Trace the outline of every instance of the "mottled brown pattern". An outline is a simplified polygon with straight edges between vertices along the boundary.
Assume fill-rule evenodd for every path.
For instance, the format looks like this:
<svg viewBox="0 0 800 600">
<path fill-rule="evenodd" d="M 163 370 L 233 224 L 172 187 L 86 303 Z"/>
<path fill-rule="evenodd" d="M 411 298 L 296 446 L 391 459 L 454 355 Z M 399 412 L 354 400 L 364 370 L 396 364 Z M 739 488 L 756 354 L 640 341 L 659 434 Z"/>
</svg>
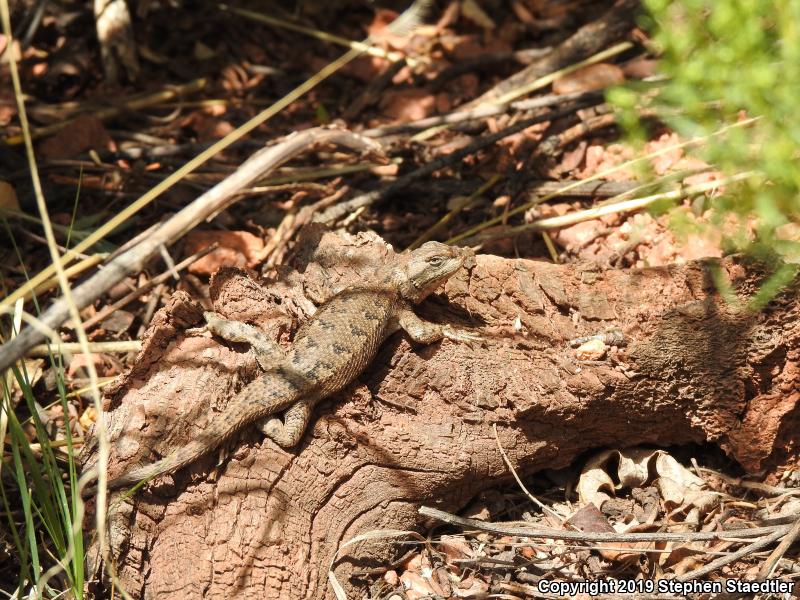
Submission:
<svg viewBox="0 0 800 600">
<path fill-rule="evenodd" d="M 429 242 L 413 252 L 397 255 L 393 264 L 387 265 L 373 281 L 351 287 L 334 296 L 299 330 L 291 347 L 286 354 L 260 331 L 244 323 L 222 319 L 214 313 L 205 313 L 210 331 L 229 341 L 251 343 L 265 373 L 247 385 L 203 433 L 189 443 L 157 462 L 137 468 L 109 482 L 109 488 L 113 489 L 131 485 L 186 466 L 217 447 L 247 425 L 285 410 L 284 420 L 270 418 L 260 426 L 262 431 L 280 445 L 286 447 L 295 445 L 302 436 L 313 408 L 319 401 L 347 386 L 369 365 L 384 339 L 402 327 L 415 342 L 428 343 L 447 337 L 454 339 L 469 339 L 468 335 L 419 319 L 410 308 L 439 287 L 465 264 L 472 251 Z"/>
</svg>

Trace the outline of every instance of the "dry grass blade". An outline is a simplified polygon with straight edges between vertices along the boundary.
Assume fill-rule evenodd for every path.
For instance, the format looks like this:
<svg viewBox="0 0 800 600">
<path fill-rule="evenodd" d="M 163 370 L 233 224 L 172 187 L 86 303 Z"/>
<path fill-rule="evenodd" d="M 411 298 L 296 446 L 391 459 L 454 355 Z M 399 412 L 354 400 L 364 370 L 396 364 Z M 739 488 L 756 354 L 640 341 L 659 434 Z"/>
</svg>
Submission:
<svg viewBox="0 0 800 600">
<path fill-rule="evenodd" d="M 602 180 L 613 174 L 636 165 L 667 154 L 676 150 L 701 145 L 708 137 L 702 137 L 663 147 L 655 151 L 624 162 L 594 174 L 590 177 L 569 184 L 556 191 L 521 205 L 509 211 L 505 214 L 488 220 L 465 231 L 451 238 L 446 242 L 452 244 L 473 236 L 483 230 L 503 222 L 507 218 L 523 212 L 533 207 L 559 196 L 564 195 L 571 190 L 591 182 Z M 735 128 L 746 127 L 757 121 L 757 117 L 736 122 L 726 126 L 715 132 L 712 136 L 720 136 Z"/>
<path fill-rule="evenodd" d="M 206 84 L 206 79 L 201 78 L 179 86 L 171 86 L 166 89 L 123 101 L 110 107 L 98 109 L 91 114 L 102 120 L 110 119 L 120 114 L 166 103 L 182 96 L 194 93 L 203 89 Z M 62 119 L 57 122 L 47 126 L 32 130 L 30 134 L 33 139 L 44 137 L 55 133 L 75 122 L 75 119 L 63 119 L 65 111 L 63 107 L 59 107 L 59 113 Z M 4 140 L 7 145 L 18 145 L 24 142 L 23 136 L 10 136 Z M 89 113 L 90 111 L 82 110 L 74 112 Z"/>
<path fill-rule="evenodd" d="M 34 195 L 53 264 L 63 296 L 64 313 L 72 318 L 76 326 L 76 332 L 83 354 L 89 357 L 88 339 L 81 323 L 79 311 L 62 264 L 39 176 L 19 74 L 14 53 L 10 52 L 8 60 L 31 178 Z M 100 551 L 110 578 L 115 581 L 116 577 L 110 557 L 110 550 L 106 533 L 106 486 L 107 482 L 106 471 L 110 449 L 98 384 L 98 376 L 93 361 L 88 360 L 85 365 L 89 375 L 92 399 L 97 416 L 95 430 L 98 441 L 98 488 L 95 525 L 100 541 Z M 64 569 L 66 563 L 75 557 L 73 537 L 69 537 L 67 555 L 57 562 L 53 567 L 39 576 L 36 586 L 39 590 L 47 585 L 48 579 Z M 0 0 L 0 15 L 4 34 L 9 42 L 13 39 L 8 0 Z M 76 498 L 73 531 L 80 531 L 83 521 L 83 504 L 80 498 Z M 28 328 L 12 340 L 12 344 L 18 341 L 26 333 L 30 333 L 34 329 Z M 13 359 L 0 372 L 11 366 Z"/>
<path fill-rule="evenodd" d="M 618 201 L 612 199 L 600 206 L 559 216 L 540 219 L 527 224 L 508 228 L 501 231 L 476 236 L 472 238 L 467 238 L 466 243 L 480 243 L 495 239 L 513 236 L 529 231 L 539 231 L 556 229 L 599 218 L 606 215 L 636 211 L 663 200 L 675 200 L 713 190 L 725 185 L 745 180 L 753 176 L 753 173 L 742 173 L 722 180 L 709 182 L 643 197 Z"/>
<path fill-rule="evenodd" d="M 219 8 L 247 18 L 280 28 L 304 34 L 326 42 L 330 42 L 373 56 L 386 59 L 393 62 L 405 59 L 409 66 L 415 67 L 417 62 L 398 52 L 390 52 L 363 42 L 354 41 L 332 34 L 300 25 L 262 13 L 220 3 Z"/>
</svg>

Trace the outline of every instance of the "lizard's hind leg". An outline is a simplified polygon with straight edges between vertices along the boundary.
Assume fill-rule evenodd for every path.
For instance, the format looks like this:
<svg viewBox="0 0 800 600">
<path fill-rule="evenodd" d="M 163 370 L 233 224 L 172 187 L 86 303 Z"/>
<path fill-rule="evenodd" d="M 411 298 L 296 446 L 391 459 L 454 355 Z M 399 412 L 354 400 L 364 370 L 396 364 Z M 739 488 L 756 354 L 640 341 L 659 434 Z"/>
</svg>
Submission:
<svg viewBox="0 0 800 600">
<path fill-rule="evenodd" d="M 302 437 L 309 421 L 312 410 L 312 403 L 302 400 L 294 404 L 285 411 L 283 423 L 279 418 L 271 417 L 259 423 L 259 427 L 264 434 L 283 448 L 288 448 L 296 445 Z"/>
<path fill-rule="evenodd" d="M 239 321 L 226 319 L 214 312 L 208 311 L 204 313 L 208 330 L 225 340 L 230 342 L 250 344 L 262 369 L 266 370 L 285 360 L 285 354 L 282 348 L 268 337 L 266 333 L 256 327 Z"/>
</svg>

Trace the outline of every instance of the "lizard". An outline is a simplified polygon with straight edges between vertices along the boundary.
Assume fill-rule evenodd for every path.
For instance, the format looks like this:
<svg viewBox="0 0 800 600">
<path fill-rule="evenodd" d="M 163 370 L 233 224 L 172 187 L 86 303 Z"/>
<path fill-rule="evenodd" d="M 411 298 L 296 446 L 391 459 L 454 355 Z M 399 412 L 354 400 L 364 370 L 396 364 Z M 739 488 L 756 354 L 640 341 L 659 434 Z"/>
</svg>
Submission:
<svg viewBox="0 0 800 600">
<path fill-rule="evenodd" d="M 109 490 L 126 487 L 184 467 L 218 447 L 248 425 L 259 421 L 263 433 L 284 449 L 295 446 L 302 437 L 317 403 L 347 386 L 358 377 L 371 362 L 383 341 L 398 330 L 404 330 L 416 343 L 429 344 L 445 338 L 469 343 L 481 339 L 474 334 L 423 320 L 411 309 L 440 287 L 474 255 L 470 249 L 453 247 L 437 242 L 426 242 L 417 249 L 394 255 L 392 261 L 380 270 L 372 281 L 351 286 L 334 295 L 320 306 L 314 315 L 299 328 L 290 347 L 285 351 L 261 330 L 243 322 L 226 319 L 211 310 L 204 313 L 207 330 L 228 342 L 249 342 L 263 373 L 245 386 L 197 438 L 152 464 L 137 467 L 108 482 Z M 283 412 L 283 420 L 273 415 Z"/>
</svg>

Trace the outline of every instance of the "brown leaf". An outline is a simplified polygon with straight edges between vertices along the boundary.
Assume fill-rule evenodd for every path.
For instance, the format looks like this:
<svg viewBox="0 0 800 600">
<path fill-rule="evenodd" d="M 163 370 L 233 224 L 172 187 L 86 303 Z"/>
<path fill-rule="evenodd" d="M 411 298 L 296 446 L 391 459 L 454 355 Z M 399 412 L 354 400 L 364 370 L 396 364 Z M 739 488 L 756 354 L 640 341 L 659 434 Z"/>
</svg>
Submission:
<svg viewBox="0 0 800 600">
<path fill-rule="evenodd" d="M 580 509 L 567 520 L 566 522 L 582 532 L 591 533 L 613 533 L 615 530 L 595 505 L 590 503 Z M 630 542 L 615 542 L 613 546 L 619 548 L 631 548 L 631 552 L 627 552 L 623 550 L 600 550 L 600 554 L 607 560 L 614 561 L 621 561 L 625 562 L 638 560 L 640 547 L 642 549 L 648 547 L 646 543 L 642 545 Z"/>
<path fill-rule="evenodd" d="M 403 584 L 408 600 L 416 600 L 427 597 L 435 596 L 436 592 L 429 582 L 420 575 L 410 571 L 406 571 L 400 576 L 400 580 Z"/>
<path fill-rule="evenodd" d="M 487 597 L 489 590 L 489 584 L 484 580 L 474 577 L 470 577 L 453 585 L 453 595 L 458 598 L 480 598 Z"/>
<path fill-rule="evenodd" d="M 91 115 L 81 115 L 67 125 L 52 137 L 41 143 L 39 147 L 40 155 L 47 158 L 69 158 L 90 150 L 105 150 L 116 151 L 116 146 L 101 120 Z"/>
<path fill-rule="evenodd" d="M 624 64 L 622 67 L 624 74 L 627 78 L 634 79 L 644 79 L 652 76 L 657 73 L 658 60 L 642 58 L 636 58 Z"/>
<path fill-rule="evenodd" d="M 437 103 L 437 97 L 426 90 L 415 88 L 402 90 L 391 90 L 384 95 L 380 103 L 380 107 L 383 114 L 399 122 L 405 122 L 417 120 L 427 117 L 434 113 Z"/>
<path fill-rule="evenodd" d="M 621 68 L 616 65 L 605 63 L 593 64 L 561 77 L 553 83 L 553 92 L 557 94 L 567 94 L 585 92 L 608 87 L 619 84 L 625 81 L 625 76 Z"/>
<path fill-rule="evenodd" d="M 214 243 L 218 243 L 218 248 L 198 260 L 188 267 L 190 272 L 200 275 L 210 275 L 222 266 L 246 267 L 253 268 L 258 264 L 260 253 L 264 246 L 262 239 L 247 232 L 241 231 L 193 231 L 186 236 L 185 251 L 188 256 L 196 253 Z"/>
<path fill-rule="evenodd" d="M 17 196 L 12 185 L 5 181 L 0 180 L 0 208 L 15 210 L 19 210 L 20 208 Z"/>
<path fill-rule="evenodd" d="M 441 539 L 439 546 L 439 548 L 445 555 L 448 561 L 463 558 L 470 558 L 474 555 L 471 546 L 466 542 L 462 536 L 444 535 Z"/>
<path fill-rule="evenodd" d="M 582 507 L 567 519 L 566 523 L 583 532 L 598 533 L 609 533 L 614 532 L 613 528 L 594 504 L 590 503 Z"/>
</svg>

